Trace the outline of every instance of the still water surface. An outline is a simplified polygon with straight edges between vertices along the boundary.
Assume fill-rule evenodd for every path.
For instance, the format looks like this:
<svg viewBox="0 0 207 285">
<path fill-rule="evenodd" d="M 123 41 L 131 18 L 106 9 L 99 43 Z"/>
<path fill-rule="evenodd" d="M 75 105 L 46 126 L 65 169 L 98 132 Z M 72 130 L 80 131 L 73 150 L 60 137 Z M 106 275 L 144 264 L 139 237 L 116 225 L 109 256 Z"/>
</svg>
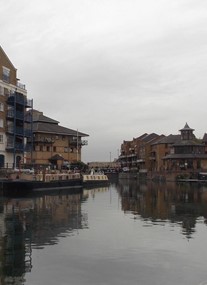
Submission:
<svg viewBox="0 0 207 285">
<path fill-rule="evenodd" d="M 127 285 L 207 285 L 207 279 L 207 188 L 187 185 L 179 186 L 172 184 L 153 184 L 143 185 L 122 180 L 107 187 L 84 191 L 70 195 L 62 193 L 58 195 L 45 195 L 22 199 L 1 199 L 0 216 L 0 284 L 31 285 Z"/>
</svg>

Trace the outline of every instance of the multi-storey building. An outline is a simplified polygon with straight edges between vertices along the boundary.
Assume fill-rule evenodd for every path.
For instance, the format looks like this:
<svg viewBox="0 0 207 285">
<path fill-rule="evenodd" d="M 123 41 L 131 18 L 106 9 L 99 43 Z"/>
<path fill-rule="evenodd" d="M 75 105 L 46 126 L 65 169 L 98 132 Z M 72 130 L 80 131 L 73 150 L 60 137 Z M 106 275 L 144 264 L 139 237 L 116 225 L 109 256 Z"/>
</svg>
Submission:
<svg viewBox="0 0 207 285">
<path fill-rule="evenodd" d="M 186 122 L 185 127 L 180 130 L 181 134 L 180 139 L 173 144 L 172 144 L 170 149 L 170 153 L 163 157 L 164 163 L 166 169 L 171 171 L 180 170 L 187 170 L 196 171 L 207 170 L 207 156 L 205 148 L 205 143 L 201 140 L 196 138 L 193 133 L 194 129 L 190 128 Z"/>
<path fill-rule="evenodd" d="M 18 166 L 20 162 L 24 160 L 24 154 L 27 149 L 27 138 L 31 137 L 32 133 L 31 129 L 29 129 L 25 132 L 26 119 L 25 115 L 27 110 L 32 108 L 33 101 L 27 99 L 27 92 L 25 86 L 19 82 L 19 80 L 17 77 L 17 70 L 12 63 L 0 45 L 0 167 L 13 168 Z"/>
<path fill-rule="evenodd" d="M 51 167 L 60 168 L 65 164 L 67 164 L 81 161 L 81 152 L 82 146 L 87 144 L 87 140 L 82 140 L 83 137 L 87 137 L 88 135 L 77 130 L 73 130 L 59 125 L 59 122 L 53 119 L 46 116 L 41 112 L 36 110 L 28 111 L 29 117 L 32 117 L 33 121 L 32 125 L 33 135 L 32 139 L 29 140 L 30 146 L 31 144 L 32 151 L 27 153 L 27 163 L 32 164 L 38 166 L 47 166 L 51 165 Z"/>
<path fill-rule="evenodd" d="M 175 143 L 180 140 L 180 135 L 175 135 L 169 134 L 171 135 L 165 136 L 157 141 L 151 145 L 151 153 L 150 157 L 151 165 L 151 170 L 156 172 L 157 171 L 161 171 L 165 170 L 165 167 L 163 157 L 168 156 L 166 155 L 170 154 L 171 148 L 171 146 Z"/>
<path fill-rule="evenodd" d="M 121 154 L 119 158 L 120 164 L 121 162 L 122 167 L 126 166 L 130 168 L 143 169 L 151 168 L 150 167 L 150 160 L 151 146 L 154 142 L 163 137 L 163 135 L 161 136 L 157 134 L 153 133 L 149 134 L 145 133 L 144 134 L 136 138 L 135 139 L 134 137 L 132 141 L 123 141 L 122 145 L 121 146 Z"/>
</svg>

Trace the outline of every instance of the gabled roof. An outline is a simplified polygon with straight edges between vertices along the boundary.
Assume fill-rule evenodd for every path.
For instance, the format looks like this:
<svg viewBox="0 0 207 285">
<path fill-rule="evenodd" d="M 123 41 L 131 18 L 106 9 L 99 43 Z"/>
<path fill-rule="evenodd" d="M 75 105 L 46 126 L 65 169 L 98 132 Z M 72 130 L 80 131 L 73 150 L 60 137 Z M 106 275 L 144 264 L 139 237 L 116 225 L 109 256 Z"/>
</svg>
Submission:
<svg viewBox="0 0 207 285">
<path fill-rule="evenodd" d="M 142 141 L 147 143 L 159 137 L 159 135 L 155 133 L 150 133 L 152 134 L 149 134 L 143 137 L 141 140 Z"/>
<path fill-rule="evenodd" d="M 0 53 L 2 53 L 6 58 L 10 65 L 16 70 L 17 70 L 14 66 L 12 62 L 11 62 L 9 58 L 1 46 L 0 47 Z"/>
<path fill-rule="evenodd" d="M 51 161 L 51 160 L 55 161 L 60 160 L 64 160 L 64 159 L 60 154 L 56 154 L 52 156 L 49 160 Z"/>
<path fill-rule="evenodd" d="M 31 111 L 33 112 L 33 122 L 42 122 L 54 124 L 58 124 L 60 122 L 58 121 L 57 121 L 44 115 L 43 112 L 41 112 L 36 110 Z"/>
<path fill-rule="evenodd" d="M 170 135 L 163 137 L 161 139 L 154 143 L 155 144 L 173 144 L 179 141 L 180 141 L 181 137 L 181 135 L 174 135 L 170 134 Z"/>
<path fill-rule="evenodd" d="M 140 136 L 135 138 L 137 140 L 141 139 L 147 136 L 149 134 L 145 133 Z"/>
<path fill-rule="evenodd" d="M 206 143 L 207 141 L 207 133 L 205 133 L 203 137 L 202 141 Z"/>
</svg>

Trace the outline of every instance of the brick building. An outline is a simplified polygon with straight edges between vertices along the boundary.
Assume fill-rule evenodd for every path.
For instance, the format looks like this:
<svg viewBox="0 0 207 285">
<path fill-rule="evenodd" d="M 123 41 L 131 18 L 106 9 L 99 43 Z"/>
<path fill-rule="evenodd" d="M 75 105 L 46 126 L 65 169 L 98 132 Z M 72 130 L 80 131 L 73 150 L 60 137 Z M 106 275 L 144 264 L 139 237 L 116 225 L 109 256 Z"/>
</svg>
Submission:
<svg viewBox="0 0 207 285">
<path fill-rule="evenodd" d="M 82 139 L 83 137 L 87 137 L 88 135 L 84 133 L 64 127 L 59 125 L 59 122 L 53 119 L 46 116 L 42 112 L 35 110 L 32 111 L 33 125 L 33 138 L 29 142 L 31 146 L 32 151 L 27 153 L 27 164 L 44 165 L 51 165 L 52 167 L 59 168 L 64 164 L 74 162 L 81 161 L 81 152 L 82 146 L 86 145 L 87 141 Z M 28 114 L 30 116 L 31 111 L 29 111 Z"/>
<path fill-rule="evenodd" d="M 20 83 L 17 77 L 17 70 L 12 63 L 0 45 L 0 167 L 13 168 L 19 165 L 19 162 L 23 160 L 24 156 L 24 152 L 28 149 L 27 139 L 31 137 L 32 133 L 29 129 L 25 133 L 25 125 L 29 122 L 26 122 L 25 115 L 27 110 L 33 108 L 33 101 L 27 99 L 27 93 L 25 85 Z"/>
</svg>

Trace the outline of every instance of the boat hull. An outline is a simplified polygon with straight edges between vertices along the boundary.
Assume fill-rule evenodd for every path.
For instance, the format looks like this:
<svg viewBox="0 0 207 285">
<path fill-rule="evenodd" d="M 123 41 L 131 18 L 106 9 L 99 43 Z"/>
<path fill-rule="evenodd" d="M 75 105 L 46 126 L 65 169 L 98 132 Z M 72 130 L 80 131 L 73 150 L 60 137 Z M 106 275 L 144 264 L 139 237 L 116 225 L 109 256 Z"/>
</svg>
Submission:
<svg viewBox="0 0 207 285">
<path fill-rule="evenodd" d="M 70 180 L 50 181 L 51 182 L 37 181 L 16 180 L 12 180 L 4 181 L 2 183 L 2 188 L 3 194 L 4 196 L 21 197 L 30 195 L 39 192 L 50 192 L 55 191 L 57 192 L 61 190 L 68 190 L 70 192 L 71 189 L 78 188 L 82 188 L 82 180 L 80 179 L 72 179 Z"/>
</svg>

